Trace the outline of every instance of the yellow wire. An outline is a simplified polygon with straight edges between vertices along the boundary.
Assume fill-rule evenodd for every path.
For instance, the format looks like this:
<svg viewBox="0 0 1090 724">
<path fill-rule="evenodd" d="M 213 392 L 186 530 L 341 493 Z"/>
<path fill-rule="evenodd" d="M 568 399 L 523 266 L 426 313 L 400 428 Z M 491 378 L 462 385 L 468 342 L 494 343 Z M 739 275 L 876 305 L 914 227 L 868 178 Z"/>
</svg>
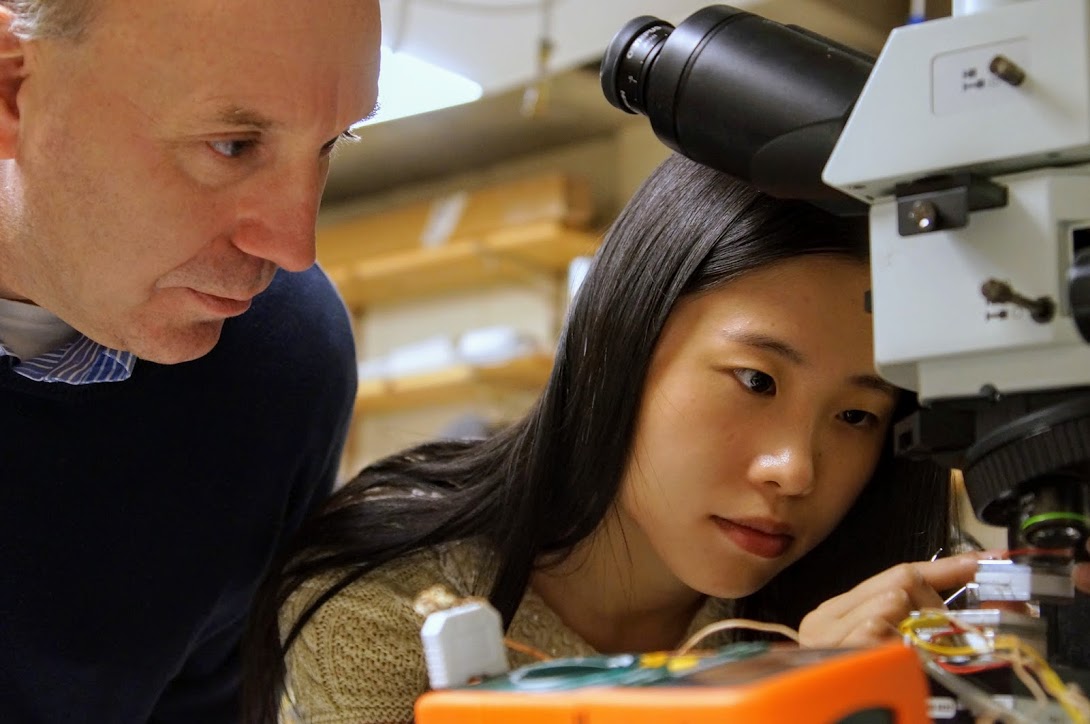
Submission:
<svg viewBox="0 0 1090 724">
<path fill-rule="evenodd" d="M 946 613 L 940 610 L 929 610 L 920 611 L 920 616 L 906 618 L 899 625 L 900 632 L 908 638 L 913 645 L 923 650 L 940 656 L 953 657 L 973 656 L 989 652 L 980 650 L 970 645 L 951 646 L 924 640 L 920 637 L 919 630 L 953 624 L 977 634 L 983 634 L 974 627 L 954 622 Z"/>
<path fill-rule="evenodd" d="M 1021 652 L 1014 652 L 1013 655 L 1003 654 L 997 654 L 996 658 L 1008 661 L 1011 665 L 1016 675 L 1031 693 L 1040 706 L 1047 705 L 1048 701 L 1046 692 L 1037 678 L 1037 674 L 1031 661 L 1027 667 L 1027 661 Z"/>
<path fill-rule="evenodd" d="M 1072 721 L 1078 724 L 1086 724 L 1090 715 L 1090 704 L 1077 688 L 1068 685 L 1060 678 L 1037 651 L 1014 635 L 996 636 L 996 649 L 1002 651 L 1015 651 L 1017 656 L 1024 656 L 1028 661 L 1028 666 L 1044 687 L 1046 691 L 1056 699 Z"/>
<path fill-rule="evenodd" d="M 1047 703 L 1044 691 L 1056 700 L 1075 724 L 1088 724 L 1090 720 L 1090 703 L 1077 686 L 1066 684 L 1035 649 L 1016 636 L 1009 634 L 997 635 L 988 647 L 980 649 L 970 645 L 950 646 L 923 640 L 920 635 L 919 630 L 945 625 L 954 625 L 976 634 L 984 635 L 977 627 L 958 622 L 945 611 L 938 609 L 928 609 L 919 612 L 917 616 L 904 619 L 898 627 L 901 632 L 912 644 L 920 649 L 939 656 L 956 657 L 969 657 L 991 654 L 1012 664 L 1015 673 L 1033 694 L 1037 702 Z M 1036 681 L 1028 676 L 1027 671 L 1035 677 Z"/>
</svg>

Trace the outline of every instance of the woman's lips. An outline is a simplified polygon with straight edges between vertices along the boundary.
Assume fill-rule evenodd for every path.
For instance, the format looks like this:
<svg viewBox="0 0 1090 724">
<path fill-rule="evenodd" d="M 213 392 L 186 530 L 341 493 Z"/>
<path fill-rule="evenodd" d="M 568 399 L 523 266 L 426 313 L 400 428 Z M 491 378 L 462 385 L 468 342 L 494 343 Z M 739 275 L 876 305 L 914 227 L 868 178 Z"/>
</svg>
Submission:
<svg viewBox="0 0 1090 724">
<path fill-rule="evenodd" d="M 779 557 L 784 554 L 793 540 L 793 536 L 787 533 L 769 531 L 783 529 L 780 525 L 755 522 L 749 525 L 739 521 L 735 521 L 713 516 L 713 520 L 728 539 L 741 549 L 754 555 L 764 558 L 771 559 Z M 762 529 L 751 527 L 751 525 L 759 525 Z"/>
</svg>

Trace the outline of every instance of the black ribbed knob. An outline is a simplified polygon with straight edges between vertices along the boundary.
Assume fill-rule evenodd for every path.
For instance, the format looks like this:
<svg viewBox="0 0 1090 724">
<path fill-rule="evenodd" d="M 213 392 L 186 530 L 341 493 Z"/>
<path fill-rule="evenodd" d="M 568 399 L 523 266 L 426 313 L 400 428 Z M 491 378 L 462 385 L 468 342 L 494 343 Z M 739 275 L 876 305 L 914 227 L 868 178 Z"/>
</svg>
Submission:
<svg viewBox="0 0 1090 724">
<path fill-rule="evenodd" d="M 1069 300 L 1072 316 L 1084 341 L 1090 342 L 1090 248 L 1081 251 L 1076 255 L 1074 261 L 1067 274 Z"/>
</svg>

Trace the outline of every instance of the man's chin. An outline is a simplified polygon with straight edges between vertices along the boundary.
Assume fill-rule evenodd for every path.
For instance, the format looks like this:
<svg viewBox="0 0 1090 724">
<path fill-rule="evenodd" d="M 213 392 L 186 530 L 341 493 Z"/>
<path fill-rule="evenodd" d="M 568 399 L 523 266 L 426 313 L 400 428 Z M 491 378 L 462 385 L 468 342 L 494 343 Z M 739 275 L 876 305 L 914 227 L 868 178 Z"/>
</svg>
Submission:
<svg viewBox="0 0 1090 724">
<path fill-rule="evenodd" d="M 202 323 L 180 329 L 162 330 L 142 335 L 128 345 L 130 351 L 140 359 L 160 364 L 170 365 L 192 361 L 201 358 L 210 352 L 218 342 L 222 331 L 223 322 L 219 321 Z"/>
</svg>

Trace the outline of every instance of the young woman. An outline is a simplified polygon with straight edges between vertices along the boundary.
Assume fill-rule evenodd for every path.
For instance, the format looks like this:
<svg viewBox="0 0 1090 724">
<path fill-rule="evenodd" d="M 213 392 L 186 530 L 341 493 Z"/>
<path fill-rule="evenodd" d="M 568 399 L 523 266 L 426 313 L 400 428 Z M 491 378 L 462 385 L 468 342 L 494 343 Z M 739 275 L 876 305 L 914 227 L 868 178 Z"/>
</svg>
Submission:
<svg viewBox="0 0 1090 724">
<path fill-rule="evenodd" d="M 574 302 L 547 387 L 527 417 L 483 441 L 428 443 L 365 468 L 309 523 L 283 567 L 271 577 L 254 617 L 248 686 L 250 719 L 273 722 L 285 680 L 295 710 L 305 722 L 409 722 L 414 701 L 427 687 L 414 598 L 437 583 L 460 595 L 486 595 L 503 616 L 509 638 L 556 656 L 672 649 L 701 625 L 738 615 L 798 627 L 804 646 L 863 645 L 894 634 L 893 626 L 914 608 L 942 606 L 938 591 L 970 581 L 976 562 L 964 556 L 925 562 L 949 543 L 948 475 L 933 465 L 893 458 L 889 425 L 913 406 L 914 397 L 889 385 L 873 372 L 871 320 L 863 300 L 869 285 L 865 223 L 831 216 L 804 203 L 774 200 L 714 170 L 675 155 L 654 172 L 615 222 Z M 512 666 L 530 661 L 512 653 Z"/>
</svg>

